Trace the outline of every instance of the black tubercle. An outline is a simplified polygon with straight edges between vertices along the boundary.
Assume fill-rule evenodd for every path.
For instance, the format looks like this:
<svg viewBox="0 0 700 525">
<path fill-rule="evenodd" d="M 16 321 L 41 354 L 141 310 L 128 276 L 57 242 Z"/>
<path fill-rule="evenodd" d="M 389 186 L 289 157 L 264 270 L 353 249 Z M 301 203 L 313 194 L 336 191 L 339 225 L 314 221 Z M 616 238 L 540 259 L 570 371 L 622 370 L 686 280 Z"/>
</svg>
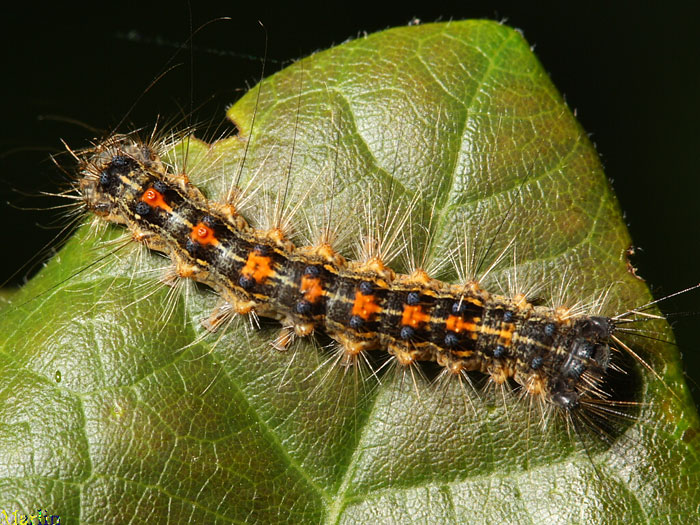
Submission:
<svg viewBox="0 0 700 525">
<path fill-rule="evenodd" d="M 252 290 L 255 284 L 255 280 L 253 278 L 245 276 L 240 276 L 239 281 L 239 285 L 245 290 Z"/>
<path fill-rule="evenodd" d="M 136 161 L 130 157 L 123 155 L 114 155 L 109 163 L 104 168 L 101 172 L 99 178 L 99 183 L 103 188 L 107 189 L 115 185 L 119 176 L 129 174 L 137 165 Z"/>
<path fill-rule="evenodd" d="M 548 337 L 552 337 L 556 332 L 556 325 L 553 323 L 547 323 L 544 328 L 544 332 Z"/>
<path fill-rule="evenodd" d="M 296 303 L 296 304 L 295 308 L 297 313 L 301 315 L 308 315 L 311 313 L 312 307 L 311 303 L 305 300 L 301 300 Z"/>
<path fill-rule="evenodd" d="M 349 321 L 349 325 L 352 329 L 357 330 L 361 329 L 363 327 L 364 323 L 363 319 L 361 317 L 357 315 L 352 315 Z"/>
<path fill-rule="evenodd" d="M 459 343 L 459 339 L 458 335 L 453 332 L 448 332 L 445 334 L 444 341 L 445 347 L 452 348 L 456 347 Z"/>
<path fill-rule="evenodd" d="M 105 188 L 109 187 L 114 182 L 115 178 L 109 171 L 105 170 L 100 173 L 99 182 L 102 187 Z"/>
<path fill-rule="evenodd" d="M 149 214 L 151 210 L 151 208 L 147 203 L 143 201 L 139 201 L 136 205 L 134 209 L 135 213 L 141 216 L 145 216 Z"/>
<path fill-rule="evenodd" d="M 360 292 L 364 295 L 369 295 L 373 294 L 374 290 L 372 283 L 368 281 L 364 281 L 360 282 L 359 287 Z"/>
<path fill-rule="evenodd" d="M 162 194 L 164 194 L 169 190 L 169 186 L 164 182 L 159 180 L 160 181 L 156 181 L 153 185 L 153 188 L 157 191 Z"/>
<path fill-rule="evenodd" d="M 124 170 L 130 166 L 134 161 L 129 157 L 122 155 L 113 156 L 108 169 L 117 171 Z"/>
<path fill-rule="evenodd" d="M 308 277 L 314 278 L 319 276 L 320 274 L 320 270 L 317 266 L 313 266 L 309 265 L 304 268 L 304 275 Z"/>
<path fill-rule="evenodd" d="M 406 300 L 406 304 L 410 306 L 415 306 L 419 304 L 420 302 L 421 296 L 419 292 L 413 291 L 408 293 Z"/>
<path fill-rule="evenodd" d="M 399 333 L 401 339 L 406 340 L 410 339 L 415 335 L 415 331 L 412 327 L 408 326 L 403 326 L 400 331 L 400 335 Z"/>
<path fill-rule="evenodd" d="M 503 357 L 506 353 L 506 348 L 502 345 L 497 345 L 493 351 L 493 357 L 497 359 L 499 359 Z"/>
<path fill-rule="evenodd" d="M 127 156 L 121 155 L 115 155 L 105 170 L 109 172 L 113 175 L 127 175 L 131 171 L 136 168 L 137 164 L 133 158 Z"/>
</svg>

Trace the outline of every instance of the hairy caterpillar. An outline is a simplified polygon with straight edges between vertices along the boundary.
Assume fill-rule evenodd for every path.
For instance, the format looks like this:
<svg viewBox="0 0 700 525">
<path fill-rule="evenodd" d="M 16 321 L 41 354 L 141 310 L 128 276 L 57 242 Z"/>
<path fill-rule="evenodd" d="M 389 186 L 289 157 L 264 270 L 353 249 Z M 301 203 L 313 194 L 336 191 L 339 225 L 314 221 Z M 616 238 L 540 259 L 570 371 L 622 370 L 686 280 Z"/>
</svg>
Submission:
<svg viewBox="0 0 700 525">
<path fill-rule="evenodd" d="M 452 286 L 433 279 L 419 266 L 409 275 L 396 275 L 376 255 L 358 263 L 349 263 L 327 243 L 296 248 L 279 228 L 264 231 L 251 228 L 232 203 L 209 202 L 185 177 L 169 174 L 155 151 L 146 144 L 116 137 L 114 141 L 99 145 L 93 158 L 86 159 L 78 189 L 88 209 L 107 221 L 128 226 L 133 238 L 152 249 L 163 252 L 173 261 L 173 274 L 211 286 L 222 299 L 206 324 L 213 328 L 235 314 L 252 314 L 278 319 L 298 336 L 306 337 L 320 330 L 340 343 L 343 364 L 353 364 L 365 351 L 385 350 L 404 367 L 422 361 L 436 361 L 453 375 L 474 370 L 489 374 L 498 385 L 513 378 L 527 393 L 568 412 L 576 411 L 582 403 L 595 407 L 606 401 L 605 378 L 611 365 L 611 348 L 618 340 L 613 334 L 632 312 L 616 318 L 577 314 L 565 308 L 537 307 L 523 296 L 507 297 L 489 294 L 475 280 Z M 281 335 L 283 350 L 292 333 Z"/>
<path fill-rule="evenodd" d="M 549 487 L 549 494 L 573 497 L 582 504 L 564 516 L 603 518 L 614 508 L 621 519 L 637 511 L 624 486 L 609 480 L 596 499 L 586 495 L 591 486 L 580 484 L 592 470 L 591 463 L 564 431 L 544 428 L 536 421 L 542 413 L 505 392 L 507 402 L 479 400 L 465 407 L 463 388 L 455 381 L 436 391 L 419 381 L 419 395 L 413 394 L 414 386 L 385 377 L 380 389 L 369 395 L 357 395 L 345 379 L 342 369 L 333 369 L 330 377 L 309 374 L 317 367 L 318 351 L 307 347 L 294 351 L 295 368 L 289 368 L 290 356 L 269 351 L 270 331 L 279 331 L 279 325 L 253 334 L 232 330 L 224 331 L 211 354 L 191 345 L 196 323 L 188 323 L 185 330 L 142 321 L 152 308 L 164 310 L 162 301 L 152 301 L 153 288 L 140 284 L 157 280 L 140 264 L 131 271 L 132 261 L 126 257 L 122 266 L 115 263 L 108 280 L 97 274 L 75 285 L 74 298 L 86 297 L 80 286 L 99 281 L 87 294 L 101 293 L 107 296 L 86 306 L 84 316 L 70 319 L 65 330 L 98 326 L 115 336 L 133 327 L 161 350 L 144 352 L 135 344 L 137 359 L 132 363 L 122 363 L 120 345 L 112 346 L 113 354 L 86 352 L 88 344 L 74 354 L 95 359 L 95 369 L 113 370 L 109 375 L 83 378 L 71 377 L 63 354 L 51 354 L 64 371 L 61 384 L 88 397 L 86 421 L 111 425 L 122 444 L 130 441 L 144 429 L 157 429 L 148 412 L 157 419 L 176 411 L 178 416 L 163 436 L 137 441 L 146 457 L 160 466 L 174 451 L 179 458 L 164 467 L 171 475 L 183 469 L 215 480 L 206 484 L 197 476 L 191 486 L 160 487 L 155 467 L 150 475 L 156 506 L 165 505 L 174 489 L 183 493 L 209 509 L 215 502 L 232 500 L 232 486 L 238 491 L 227 509 L 233 509 L 241 521 L 251 515 L 260 521 L 275 521 L 265 510 L 290 499 L 290 514 L 300 519 L 357 519 L 397 507 L 388 504 L 398 498 L 407 512 L 409 499 L 429 510 L 458 509 L 458 515 L 469 515 L 478 505 L 468 494 L 494 490 L 505 495 L 498 500 L 517 506 L 526 501 L 537 502 L 540 508 L 530 508 L 531 516 L 551 515 L 555 506 L 562 512 L 563 501 L 521 498 L 512 494 L 515 489 Z M 253 126 L 249 113 L 235 119 L 251 147 L 247 152 L 237 139 L 224 140 L 212 150 L 194 140 L 175 153 L 170 167 L 186 167 L 185 174 L 222 201 L 232 182 L 221 179 L 222 173 L 236 176 L 241 165 L 243 196 L 264 193 L 261 202 L 271 203 L 265 216 L 272 217 L 270 226 L 278 225 L 284 214 L 277 213 L 277 185 L 284 189 L 290 177 L 310 172 L 312 176 L 281 192 L 296 207 L 295 223 L 301 223 L 308 217 L 324 217 L 325 199 L 317 181 L 322 173 L 334 177 L 333 191 L 354 195 L 374 209 L 384 207 L 389 216 L 392 206 L 368 197 L 387 175 L 402 181 L 405 202 L 415 202 L 410 190 L 431 202 L 440 197 L 446 209 L 459 217 L 459 210 L 470 209 L 470 216 L 483 220 L 481 237 L 496 239 L 490 258 L 495 259 L 517 234 L 517 271 L 539 273 L 585 297 L 597 297 L 619 278 L 624 285 L 614 287 L 609 307 L 617 312 L 646 303 L 633 298 L 643 285 L 620 269 L 624 265 L 616 248 L 591 264 L 589 237 L 624 249 L 617 232 L 609 233 L 588 216 L 588 210 L 601 208 L 599 191 L 606 191 L 606 183 L 581 131 L 559 137 L 546 131 L 574 122 L 556 103 L 539 107 L 534 103 L 548 100 L 552 93 L 544 90 L 543 97 L 523 97 L 531 106 L 501 104 L 503 115 L 471 110 L 467 116 L 485 119 L 472 128 L 490 138 L 485 149 L 474 148 L 460 158 L 448 145 L 462 136 L 454 131 L 461 129 L 447 100 L 423 101 L 419 108 L 407 103 L 421 97 L 381 97 L 378 104 L 362 100 L 374 88 L 381 96 L 381 82 L 362 77 L 341 88 L 326 75 L 320 81 L 314 74 L 314 60 L 296 66 L 295 75 L 274 77 L 263 87 L 291 94 L 287 97 L 271 97 L 267 91 L 244 100 L 241 107 L 255 107 L 257 122 Z M 520 41 L 516 34 L 492 23 L 470 23 L 417 27 L 422 33 L 418 41 L 434 46 L 421 58 L 444 56 L 435 50 L 457 52 L 446 44 L 457 41 L 462 52 L 480 47 L 463 43 L 484 31 L 495 50 Z M 621 458 L 626 469 L 638 456 L 650 425 L 643 423 L 626 430 L 627 438 L 590 449 L 598 465 Z M 234 444 L 249 442 L 256 433 L 264 434 L 259 447 L 243 446 L 244 454 L 230 454 L 236 468 L 188 464 L 197 444 L 229 439 L 227 451 L 237 448 Z M 576 199 L 559 188 L 569 186 L 569 178 L 526 177 L 533 185 L 514 184 L 512 175 L 521 171 L 569 173 L 573 164 L 595 173 L 595 187 L 588 191 L 579 175 L 574 178 Z M 439 172 L 414 145 L 423 142 L 432 146 L 426 151 L 453 168 L 456 190 L 442 193 L 426 184 L 422 170 Z M 485 196 L 508 193 L 510 200 L 539 204 L 543 207 L 500 227 L 503 217 L 510 218 L 511 203 L 495 200 L 498 220 L 491 219 L 478 208 Z M 440 235 L 424 234 L 421 243 L 445 260 L 464 235 L 460 224 L 456 232 L 440 227 Z M 553 238 L 543 253 L 537 251 L 536 237 L 522 239 L 526 220 L 539 235 L 551 234 L 554 226 L 567 232 L 583 250 L 570 249 L 567 236 Z M 197 320 L 213 307 L 213 296 L 200 293 L 172 308 L 192 310 L 184 319 Z M 502 87 L 505 80 L 521 87 L 529 76 L 543 75 L 531 60 L 520 70 L 499 79 L 500 87 L 487 95 L 519 93 Z M 132 490 L 134 473 L 120 465 L 102 464 L 103 472 L 117 472 L 113 482 Z M 266 460 L 275 454 L 276 434 L 291 436 L 289 463 Z M 264 467 L 269 486 L 266 490 L 245 482 L 246 474 Z M 492 285 L 515 278 L 512 264 L 505 264 L 492 273 Z M 220 412 L 209 428 L 190 424 L 202 410 Z M 343 209 L 342 198 L 335 198 L 333 217 L 352 216 L 357 200 Z M 649 422 L 663 408 L 641 405 L 638 422 Z M 132 298 L 115 306 L 111 293 L 118 288 L 131 290 Z M 405 85 L 429 92 L 425 78 L 420 83 L 407 74 Z M 333 488 L 331 503 L 313 489 L 319 485 Z M 418 214 L 420 219 L 439 216 L 430 203 Z M 498 481 L 488 479 L 497 467 L 513 474 Z M 467 172 L 489 176 L 469 183 L 458 179 Z M 258 414 L 247 409 L 252 399 L 265 400 Z M 397 30 L 384 36 L 402 39 L 403 46 L 410 45 L 408 37 Z M 400 120 L 401 109 L 414 110 L 419 118 Z M 478 508 L 494 520 L 502 509 L 484 510 L 480 501 Z M 369 155 L 351 155 L 347 152 L 364 145 Z M 607 195 L 602 200 L 604 210 L 617 208 Z M 327 385 L 338 384 L 339 392 L 313 384 L 321 380 Z M 184 449 L 173 444 L 180 436 L 191 443 Z M 236 153 L 232 161 L 220 153 L 228 147 Z M 571 278 L 557 276 L 557 266 L 565 267 Z M 340 63 L 330 50 L 325 56 L 329 64 Z M 276 104 L 292 110 L 275 117 Z M 71 289 L 63 289 L 58 301 L 71 297 Z M 157 406 L 158 410 L 138 410 L 145 397 L 147 407 Z M 111 246 L 107 253 L 112 257 L 125 257 Z M 354 228 L 353 221 L 339 220 L 346 230 Z M 673 418 L 663 424 L 669 428 L 680 428 Z M 36 308 L 52 300 L 55 294 L 47 294 Z M 87 262 L 94 254 L 72 254 Z M 108 148 L 107 164 L 114 162 L 114 152 Z M 42 339 L 41 331 L 29 341 L 34 345 Z M 535 477 L 533 484 L 521 484 L 519 479 Z M 647 388 L 662 388 L 651 377 Z M 314 139 L 320 136 L 332 137 L 328 144 Z M 354 108 L 349 114 L 337 109 L 345 105 Z M 216 427 L 218 422 L 228 427 L 229 435 Z M 278 138 L 273 131 L 294 130 Z M 354 180 L 343 179 L 345 173 L 358 174 Z M 260 185 L 246 188 L 246 180 L 253 180 Z M 532 143 L 536 150 L 529 152 L 522 144 Z M 288 374 L 280 385 L 278 370 Z M 371 109 L 358 119 L 363 106 Z M 219 166 L 212 172 L 205 169 L 207 165 Z M 433 87 L 450 84 L 436 80 Z M 357 95 L 357 84 L 367 89 Z M 179 515 L 185 514 L 187 505 L 183 503 Z M 480 71 L 478 61 L 470 71 Z M 542 169 L 553 162 L 554 170 Z M 165 315 L 169 321 L 181 316 Z M 312 490 L 297 489 L 308 484 Z M 444 489 L 443 482 L 456 488 Z M 590 264 L 593 272 L 583 273 Z M 290 416 L 299 410 L 299 419 Z"/>
</svg>

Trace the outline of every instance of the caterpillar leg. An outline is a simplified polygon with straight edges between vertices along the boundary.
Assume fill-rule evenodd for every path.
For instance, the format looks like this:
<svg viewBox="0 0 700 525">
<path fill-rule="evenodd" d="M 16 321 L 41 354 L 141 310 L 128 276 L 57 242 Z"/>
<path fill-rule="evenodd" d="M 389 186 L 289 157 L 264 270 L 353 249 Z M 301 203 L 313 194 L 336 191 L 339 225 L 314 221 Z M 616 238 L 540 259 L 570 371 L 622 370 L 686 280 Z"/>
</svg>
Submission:
<svg viewBox="0 0 700 525">
<path fill-rule="evenodd" d="M 233 304 L 225 300 L 221 300 L 211 313 L 208 318 L 202 320 L 202 326 L 210 332 L 214 332 L 218 330 L 221 325 L 235 313 Z"/>
<path fill-rule="evenodd" d="M 160 281 L 163 284 L 172 288 L 176 286 L 180 278 L 177 268 L 174 265 L 167 268 L 166 269 L 161 276 Z"/>
<path fill-rule="evenodd" d="M 296 334 L 293 328 L 289 327 L 282 327 L 277 337 L 271 342 L 271 346 L 276 350 L 281 352 L 286 351 L 294 340 Z"/>
</svg>

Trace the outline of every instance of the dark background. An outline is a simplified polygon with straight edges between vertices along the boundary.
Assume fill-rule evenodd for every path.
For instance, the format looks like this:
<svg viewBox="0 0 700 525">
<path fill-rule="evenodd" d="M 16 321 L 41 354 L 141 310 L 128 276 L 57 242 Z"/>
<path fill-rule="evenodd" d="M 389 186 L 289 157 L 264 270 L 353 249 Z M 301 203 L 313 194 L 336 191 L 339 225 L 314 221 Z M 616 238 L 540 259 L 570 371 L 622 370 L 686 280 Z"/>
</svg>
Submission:
<svg viewBox="0 0 700 525">
<path fill-rule="evenodd" d="M 24 3 L 2 11 L 2 80 L 0 91 L 3 111 L 0 142 L 0 213 L 6 225 L 0 279 L 18 285 L 30 272 L 19 268 L 56 235 L 57 229 L 47 229 L 56 219 L 47 212 L 20 211 L 10 206 L 47 208 L 50 201 L 22 195 L 54 190 L 64 178 L 48 157 L 63 150 L 60 139 L 77 148 L 116 127 L 151 126 L 159 115 L 168 117 L 189 111 L 193 97 L 195 106 L 208 101 L 194 119 L 208 122 L 259 80 L 266 37 L 257 20 L 264 22 L 269 40 L 266 76 L 292 60 L 361 34 L 408 23 L 414 16 L 424 22 L 470 18 L 506 19 L 509 25 L 521 29 L 552 78 L 596 144 L 625 213 L 638 252 L 633 261 L 658 298 L 700 282 L 700 222 L 699 218 L 700 170 L 700 32 L 697 25 L 700 8 L 667 2 L 656 8 L 624 2 L 586 3 L 584 8 L 568 2 L 526 3 L 482 2 L 399 4 L 389 7 L 353 2 L 255 7 L 212 2 L 202 7 L 176 0 L 166 3 L 114 3 L 61 6 Z M 672 316 L 692 387 L 698 400 L 700 360 L 694 329 L 700 325 L 700 290 L 662 303 L 665 312 L 693 314 Z M 195 27 L 220 16 L 233 16 L 233 21 L 212 23 L 196 34 L 192 76 L 187 54 L 181 54 L 173 64 L 179 64 L 139 100 L 141 94 Z"/>
</svg>

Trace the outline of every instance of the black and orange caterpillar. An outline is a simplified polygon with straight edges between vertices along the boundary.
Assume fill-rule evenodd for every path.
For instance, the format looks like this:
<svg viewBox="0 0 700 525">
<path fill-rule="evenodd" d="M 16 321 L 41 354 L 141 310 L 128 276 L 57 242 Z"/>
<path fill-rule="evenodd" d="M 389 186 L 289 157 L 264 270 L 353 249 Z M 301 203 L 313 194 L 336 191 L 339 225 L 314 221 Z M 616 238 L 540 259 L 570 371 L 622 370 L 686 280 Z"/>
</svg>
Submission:
<svg viewBox="0 0 700 525">
<path fill-rule="evenodd" d="M 183 176 L 170 173 L 153 147 L 126 136 L 116 136 L 93 149 L 83 158 L 78 189 L 87 208 L 108 222 L 126 225 L 134 239 L 170 257 L 179 277 L 192 279 L 216 290 L 221 301 L 206 323 L 213 330 L 232 314 L 254 314 L 279 320 L 299 337 L 322 331 L 341 345 L 346 363 L 353 363 L 362 352 L 384 350 L 404 367 L 419 361 L 435 361 L 451 374 L 480 370 L 499 385 L 513 379 L 528 393 L 570 414 L 582 405 L 592 407 L 608 397 L 606 378 L 611 366 L 611 353 L 616 347 L 618 318 L 577 314 L 568 309 L 533 305 L 522 294 L 510 298 L 489 293 L 476 282 L 450 284 L 431 278 L 423 269 L 399 276 L 376 257 L 364 262 L 350 262 L 327 245 L 296 247 L 279 229 L 259 230 L 250 226 L 233 205 L 210 201 Z M 291 334 L 280 339 L 282 345 L 289 341 Z"/>
</svg>

